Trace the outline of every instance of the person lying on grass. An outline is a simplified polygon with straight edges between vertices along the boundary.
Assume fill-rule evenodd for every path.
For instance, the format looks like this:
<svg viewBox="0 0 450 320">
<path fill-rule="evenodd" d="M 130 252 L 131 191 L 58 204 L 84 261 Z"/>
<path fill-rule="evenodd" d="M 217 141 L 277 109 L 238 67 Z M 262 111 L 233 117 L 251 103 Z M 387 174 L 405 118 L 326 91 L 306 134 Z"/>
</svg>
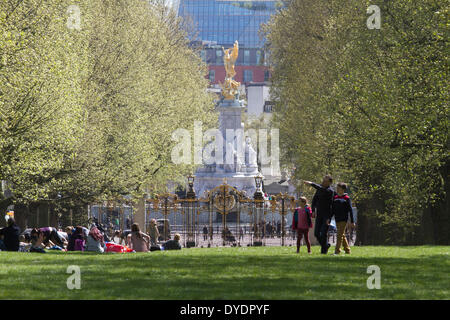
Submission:
<svg viewBox="0 0 450 320">
<path fill-rule="evenodd" d="M 33 235 L 37 235 L 42 234 L 44 238 L 43 242 L 47 247 L 50 243 L 52 247 L 56 245 L 62 248 L 64 247 L 64 245 L 65 239 L 58 232 L 56 228 L 50 227 L 45 227 L 41 228 L 36 228 L 32 229 L 31 234 L 30 234 L 33 239 Z"/>
<path fill-rule="evenodd" d="M 181 237 L 180 234 L 176 233 L 173 240 L 169 240 L 163 244 L 163 250 L 180 250 L 181 248 L 180 241 Z"/>
</svg>

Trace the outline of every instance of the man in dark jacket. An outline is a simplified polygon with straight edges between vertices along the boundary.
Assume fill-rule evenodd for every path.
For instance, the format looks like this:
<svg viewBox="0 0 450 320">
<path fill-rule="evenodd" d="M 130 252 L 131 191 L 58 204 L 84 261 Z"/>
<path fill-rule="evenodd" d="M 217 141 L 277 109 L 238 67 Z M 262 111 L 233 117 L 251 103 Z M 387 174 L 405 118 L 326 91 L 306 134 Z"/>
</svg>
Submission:
<svg viewBox="0 0 450 320">
<path fill-rule="evenodd" d="M 14 218 L 9 218 L 7 222 L 7 227 L 0 229 L 0 235 L 4 237 L 3 241 L 7 251 L 18 251 L 19 249 L 19 243 L 20 229 L 16 224 Z"/>
<path fill-rule="evenodd" d="M 330 175 L 326 175 L 320 185 L 310 181 L 304 181 L 304 183 L 313 187 L 317 190 L 313 198 L 311 206 L 313 212 L 316 218 L 315 223 L 314 234 L 321 246 L 321 253 L 326 255 L 330 246 L 327 235 L 330 222 L 331 218 L 331 208 L 333 199 L 335 192 L 331 187 L 332 182 L 332 178 Z"/>
</svg>

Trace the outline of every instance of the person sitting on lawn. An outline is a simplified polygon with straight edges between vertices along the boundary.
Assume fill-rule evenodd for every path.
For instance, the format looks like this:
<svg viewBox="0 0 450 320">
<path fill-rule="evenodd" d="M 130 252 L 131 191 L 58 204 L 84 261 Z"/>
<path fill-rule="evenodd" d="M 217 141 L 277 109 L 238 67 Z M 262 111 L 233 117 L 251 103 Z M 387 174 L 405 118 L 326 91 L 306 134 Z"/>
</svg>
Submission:
<svg viewBox="0 0 450 320">
<path fill-rule="evenodd" d="M 169 240 L 166 242 L 165 242 L 163 246 L 164 250 L 180 250 L 181 248 L 180 241 L 181 237 L 179 233 L 176 233 L 173 240 Z"/>
<path fill-rule="evenodd" d="M 69 243 L 73 233 L 74 229 L 74 227 L 72 226 L 67 226 L 65 229 L 65 231 L 67 235 L 67 242 Z"/>
<path fill-rule="evenodd" d="M 77 226 L 74 232 L 73 230 L 69 240 L 67 248 L 67 251 L 84 251 L 84 247 L 85 241 L 83 228 L 81 226 Z"/>
<path fill-rule="evenodd" d="M 19 252 L 29 252 L 31 247 L 31 245 L 27 239 L 25 235 L 20 235 L 19 238 Z"/>
<path fill-rule="evenodd" d="M 44 233 L 35 231 L 31 233 L 31 246 L 29 252 L 46 253 L 45 249 L 44 251 L 45 246 L 44 243 L 45 237 Z M 35 230 L 37 229 L 32 229 Z"/>
<path fill-rule="evenodd" d="M 114 233 L 113 237 L 112 238 L 112 242 L 114 242 L 116 244 L 122 244 L 123 239 L 122 239 L 121 235 L 121 231 L 120 230 L 116 230 Z"/>
<path fill-rule="evenodd" d="M 149 229 L 149 233 L 151 244 L 152 246 L 156 246 L 157 244 L 158 239 L 160 235 L 157 226 L 157 224 L 155 219 L 151 219 Z"/>
<path fill-rule="evenodd" d="M 3 240 L 4 248 L 6 248 L 6 251 L 18 251 L 19 249 L 19 242 L 20 229 L 15 222 L 14 218 L 10 217 L 7 222 L 7 227 L 0 229 L 0 235 L 3 236 Z"/>
<path fill-rule="evenodd" d="M 131 227 L 131 232 L 128 236 L 128 244 L 130 244 L 130 248 L 137 252 L 149 252 L 150 237 L 146 234 L 140 231 L 139 225 L 138 223 L 134 223 Z"/>
<path fill-rule="evenodd" d="M 89 251 L 102 253 L 105 251 L 106 247 L 104 240 L 103 235 L 96 226 L 92 227 L 89 233 L 86 243 L 86 251 Z"/>
<path fill-rule="evenodd" d="M 125 230 L 121 231 L 121 236 L 120 234 L 121 240 L 122 243 L 123 241 L 123 244 L 129 247 L 131 245 L 128 242 L 128 236 L 131 232 L 130 228 Z M 121 242 L 120 244 L 122 244 Z"/>
</svg>

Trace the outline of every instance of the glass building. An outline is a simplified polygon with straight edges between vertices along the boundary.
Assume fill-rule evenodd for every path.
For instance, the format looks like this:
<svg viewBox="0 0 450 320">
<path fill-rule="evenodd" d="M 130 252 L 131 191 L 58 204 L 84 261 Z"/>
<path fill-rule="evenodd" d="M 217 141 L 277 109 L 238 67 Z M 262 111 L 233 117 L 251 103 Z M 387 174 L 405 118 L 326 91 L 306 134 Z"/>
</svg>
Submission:
<svg viewBox="0 0 450 320">
<path fill-rule="evenodd" d="M 264 41 L 261 37 L 260 32 L 261 25 L 268 22 L 272 14 L 283 6 L 282 1 L 260 1 L 206 0 L 180 0 L 175 4 L 178 15 L 188 21 L 195 29 L 195 38 L 189 39 L 194 43 L 200 43 L 204 46 L 200 56 L 209 66 L 210 72 L 207 76 L 212 84 L 217 84 L 224 79 L 223 56 L 222 46 L 226 48 L 231 48 L 236 40 L 239 42 L 239 56 L 236 62 L 236 80 L 244 84 L 265 82 L 270 78 L 267 66 L 267 59 L 264 49 Z"/>
<path fill-rule="evenodd" d="M 272 14 L 276 12 L 277 8 L 281 6 L 281 1 L 242 1 L 220 0 L 180 0 L 178 8 L 178 14 L 185 18 L 189 18 L 197 29 L 199 39 L 190 39 L 193 40 L 209 41 L 218 45 L 231 46 L 237 39 L 241 47 L 250 48 L 262 48 L 264 41 L 260 38 L 259 31 L 261 24 L 268 22 Z"/>
</svg>

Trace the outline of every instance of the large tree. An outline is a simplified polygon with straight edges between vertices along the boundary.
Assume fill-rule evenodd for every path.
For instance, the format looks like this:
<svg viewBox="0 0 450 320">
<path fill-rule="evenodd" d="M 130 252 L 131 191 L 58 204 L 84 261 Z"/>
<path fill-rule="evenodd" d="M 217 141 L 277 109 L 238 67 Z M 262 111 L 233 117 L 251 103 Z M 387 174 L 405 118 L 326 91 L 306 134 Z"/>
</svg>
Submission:
<svg viewBox="0 0 450 320">
<path fill-rule="evenodd" d="M 44 2 L 31 0 L 23 1 L 7 0 L 0 3 L 0 167 L 0 179 L 8 182 L 14 197 L 1 200 L 2 208 L 12 203 L 25 205 L 38 201 L 44 201 L 63 210 L 85 205 L 90 202 L 127 194 L 138 196 L 147 191 L 156 191 L 164 189 L 169 179 L 177 180 L 192 169 L 189 165 L 175 165 L 171 158 L 171 150 L 176 142 L 171 139 L 171 133 L 178 128 L 192 129 L 195 120 L 202 120 L 207 124 L 213 121 L 212 96 L 207 93 L 206 67 L 195 50 L 189 47 L 184 26 L 175 13 L 166 7 L 163 1 L 122 0 L 106 1 L 77 1 L 55 0 Z"/>
<path fill-rule="evenodd" d="M 369 1 L 325 1 L 299 0 L 290 2 L 266 27 L 274 70 L 272 93 L 276 102 L 274 125 L 279 125 L 285 160 L 296 164 L 298 178 L 317 179 L 326 172 L 331 173 L 339 180 L 350 182 L 352 194 L 359 209 L 361 243 L 433 243 L 448 244 L 448 201 L 449 133 L 447 38 L 448 3 L 433 1 L 383 1 L 378 4 L 381 10 L 381 29 L 369 29 L 367 25 Z"/>
</svg>

